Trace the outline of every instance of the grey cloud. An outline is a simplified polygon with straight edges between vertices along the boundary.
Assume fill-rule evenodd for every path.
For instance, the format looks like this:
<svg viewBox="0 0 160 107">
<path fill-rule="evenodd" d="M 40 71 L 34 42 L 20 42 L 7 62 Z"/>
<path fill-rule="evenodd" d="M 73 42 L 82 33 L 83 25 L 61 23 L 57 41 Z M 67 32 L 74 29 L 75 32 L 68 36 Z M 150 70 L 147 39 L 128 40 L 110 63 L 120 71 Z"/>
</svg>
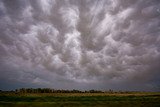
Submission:
<svg viewBox="0 0 160 107">
<path fill-rule="evenodd" d="M 110 89 L 110 88 L 118 90 L 147 90 L 158 91 L 160 88 L 160 71 L 160 43 L 160 4 L 159 0 L 127 0 L 129 1 L 121 0 L 98 0 L 94 1 L 90 0 L 31 0 L 16 0 L 12 1 L 8 0 L 0 0 L 0 7 L 0 62 L 0 88 L 5 89 L 12 89 L 9 85 L 13 84 L 13 88 L 24 87 L 34 87 L 49 87 L 53 88 L 76 89 Z"/>
</svg>

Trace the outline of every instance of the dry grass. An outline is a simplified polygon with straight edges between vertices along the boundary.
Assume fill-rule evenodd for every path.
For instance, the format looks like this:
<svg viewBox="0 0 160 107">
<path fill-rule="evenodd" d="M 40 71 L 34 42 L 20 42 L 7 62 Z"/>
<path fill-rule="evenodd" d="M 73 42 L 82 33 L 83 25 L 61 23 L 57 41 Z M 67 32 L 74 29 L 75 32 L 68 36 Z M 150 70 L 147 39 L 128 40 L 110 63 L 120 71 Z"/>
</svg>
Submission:
<svg viewBox="0 0 160 107">
<path fill-rule="evenodd" d="M 160 96 L 160 92 L 136 92 L 122 93 L 119 92 L 115 93 L 0 93 L 1 97 L 2 95 L 9 96 L 7 95 L 12 96 L 59 96 L 57 97 L 64 96 L 62 97 L 67 96 L 65 97 L 70 96 L 148 96 L 152 95 L 151 96 L 155 95 Z"/>
</svg>

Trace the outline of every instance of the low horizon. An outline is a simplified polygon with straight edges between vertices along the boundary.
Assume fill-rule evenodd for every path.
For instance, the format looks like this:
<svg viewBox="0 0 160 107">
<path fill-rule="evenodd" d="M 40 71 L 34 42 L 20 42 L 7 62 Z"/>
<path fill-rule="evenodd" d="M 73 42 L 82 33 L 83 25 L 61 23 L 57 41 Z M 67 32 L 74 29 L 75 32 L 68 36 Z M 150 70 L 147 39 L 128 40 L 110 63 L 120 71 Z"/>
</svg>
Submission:
<svg viewBox="0 0 160 107">
<path fill-rule="evenodd" d="M 21 92 L 25 90 L 39 90 L 37 89 L 44 90 L 51 90 L 54 92 L 42 92 L 45 93 L 59 93 L 60 90 L 61 91 L 68 91 L 65 93 L 68 93 L 74 91 L 76 91 L 73 93 L 79 93 L 83 92 L 88 93 L 106 93 L 104 92 L 109 93 L 114 93 L 112 92 L 121 93 L 136 92 L 160 92 L 160 91 L 148 91 L 142 90 L 144 91 L 140 90 L 111 90 L 113 89 L 101 90 L 89 89 L 85 90 L 73 89 L 61 89 L 47 88 L 16 88 L 18 89 L 6 90 L 1 90 L 0 88 L 0 92 Z M 28 93 L 38 93 L 36 92 L 25 92 Z M 58 92 L 56 92 L 57 90 Z"/>
</svg>

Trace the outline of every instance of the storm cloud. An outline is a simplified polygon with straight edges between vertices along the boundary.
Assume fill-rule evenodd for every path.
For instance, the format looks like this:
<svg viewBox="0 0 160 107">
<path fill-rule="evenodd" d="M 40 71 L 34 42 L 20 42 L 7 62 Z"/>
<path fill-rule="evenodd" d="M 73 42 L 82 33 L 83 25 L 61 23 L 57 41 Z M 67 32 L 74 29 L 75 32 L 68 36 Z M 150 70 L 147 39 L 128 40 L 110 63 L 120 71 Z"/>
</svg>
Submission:
<svg viewBox="0 0 160 107">
<path fill-rule="evenodd" d="M 121 90 L 133 90 L 160 91 L 160 0 L 77 0 L 0 0 L 0 89 L 11 89 L 23 87 L 47 87 L 61 89 L 97 89 L 104 90 L 108 89 Z"/>
</svg>

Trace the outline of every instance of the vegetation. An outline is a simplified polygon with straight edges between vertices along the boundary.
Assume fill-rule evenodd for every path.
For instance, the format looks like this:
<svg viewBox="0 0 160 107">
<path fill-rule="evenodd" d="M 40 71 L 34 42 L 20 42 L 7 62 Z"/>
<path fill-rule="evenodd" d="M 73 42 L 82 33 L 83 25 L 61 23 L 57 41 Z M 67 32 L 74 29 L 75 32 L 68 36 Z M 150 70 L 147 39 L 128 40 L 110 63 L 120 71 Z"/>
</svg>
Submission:
<svg viewBox="0 0 160 107">
<path fill-rule="evenodd" d="M 42 88 L 44 89 L 40 88 L 35 89 L 31 88 L 20 88 L 22 89 L 17 89 L 14 91 L 12 92 L 21 93 L 104 93 L 104 91 L 94 90 L 85 91 L 75 90 L 76 89 L 72 90 L 58 90 L 47 88 Z M 110 91 L 106 91 L 109 92 L 114 92 L 112 90 L 108 90 Z"/>
<path fill-rule="evenodd" d="M 119 91 L 121 92 L 116 92 L 111 90 L 107 91 L 101 91 L 91 90 L 87 91 L 71 90 L 55 90 L 46 88 L 44 89 L 39 89 L 41 88 L 35 89 L 26 89 L 22 88 L 24 89 L 18 89 L 14 91 L 0 91 L 0 107 L 115 107 L 119 106 L 124 107 L 160 107 L 160 93 L 156 92 L 125 92 Z"/>
</svg>

